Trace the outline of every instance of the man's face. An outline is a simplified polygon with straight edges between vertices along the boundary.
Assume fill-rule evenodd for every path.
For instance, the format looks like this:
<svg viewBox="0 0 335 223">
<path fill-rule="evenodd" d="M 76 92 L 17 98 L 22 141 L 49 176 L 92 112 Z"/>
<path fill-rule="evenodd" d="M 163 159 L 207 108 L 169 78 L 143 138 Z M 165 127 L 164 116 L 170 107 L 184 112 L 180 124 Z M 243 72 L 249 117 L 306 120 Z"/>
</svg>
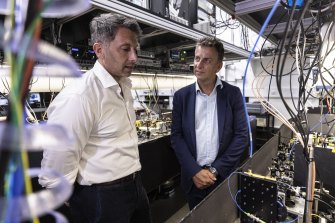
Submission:
<svg viewBox="0 0 335 223">
<path fill-rule="evenodd" d="M 130 76 L 134 68 L 138 58 L 137 55 L 137 49 L 138 45 L 137 36 L 134 32 L 127 28 L 120 27 L 117 31 L 115 39 L 108 44 L 96 43 L 101 45 L 95 50 L 98 55 L 99 61 L 110 74 L 117 79 L 127 76 L 126 77 Z"/>
<path fill-rule="evenodd" d="M 216 73 L 221 69 L 222 65 L 222 61 L 218 61 L 218 54 L 215 48 L 211 47 L 197 46 L 195 50 L 194 65 L 194 73 L 196 77 L 199 82 L 206 82 L 211 81 L 216 78 Z"/>
</svg>

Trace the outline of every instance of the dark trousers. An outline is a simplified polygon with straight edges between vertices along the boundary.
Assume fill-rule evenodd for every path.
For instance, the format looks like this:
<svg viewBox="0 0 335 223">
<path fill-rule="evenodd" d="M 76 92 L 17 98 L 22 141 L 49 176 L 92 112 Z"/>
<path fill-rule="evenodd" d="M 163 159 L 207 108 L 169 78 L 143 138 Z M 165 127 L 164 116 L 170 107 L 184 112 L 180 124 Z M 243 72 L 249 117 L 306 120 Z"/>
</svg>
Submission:
<svg viewBox="0 0 335 223">
<path fill-rule="evenodd" d="M 199 189 L 193 184 L 191 189 L 189 193 L 187 195 L 187 199 L 189 207 L 190 211 L 191 210 L 196 206 L 208 195 L 220 184 L 223 180 L 218 177 L 217 181 L 212 185 L 210 187 L 203 189 Z"/>
<path fill-rule="evenodd" d="M 70 209 L 73 220 L 77 223 L 152 223 L 147 195 L 145 189 L 143 188 L 140 176 L 138 174 L 134 181 L 121 183 L 112 185 L 101 185 L 83 186 L 76 184 L 74 190 L 74 192 L 70 199 Z"/>
</svg>

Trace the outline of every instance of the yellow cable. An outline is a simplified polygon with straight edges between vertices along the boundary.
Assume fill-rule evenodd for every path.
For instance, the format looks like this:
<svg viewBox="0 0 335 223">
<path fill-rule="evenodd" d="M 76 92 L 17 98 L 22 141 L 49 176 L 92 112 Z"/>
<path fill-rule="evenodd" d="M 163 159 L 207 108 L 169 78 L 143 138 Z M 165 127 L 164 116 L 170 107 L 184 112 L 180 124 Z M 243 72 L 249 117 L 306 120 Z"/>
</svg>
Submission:
<svg viewBox="0 0 335 223">
<path fill-rule="evenodd" d="M 315 216 L 321 219 L 324 219 L 322 217 L 316 214 L 312 214 L 312 216 Z"/>
</svg>

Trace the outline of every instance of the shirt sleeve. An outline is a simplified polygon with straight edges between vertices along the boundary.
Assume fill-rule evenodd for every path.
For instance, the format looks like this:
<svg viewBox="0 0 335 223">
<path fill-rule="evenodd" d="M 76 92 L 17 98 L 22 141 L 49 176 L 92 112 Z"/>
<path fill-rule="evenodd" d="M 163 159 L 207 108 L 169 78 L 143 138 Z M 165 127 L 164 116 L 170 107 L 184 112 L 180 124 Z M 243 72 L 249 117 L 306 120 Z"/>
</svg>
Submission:
<svg viewBox="0 0 335 223">
<path fill-rule="evenodd" d="M 42 170 L 52 170 L 57 172 L 63 176 L 72 184 L 75 182 L 80 166 L 79 165 L 81 154 L 87 142 L 93 127 L 93 113 L 87 99 L 81 95 L 75 95 L 65 96 L 67 97 L 59 95 L 49 107 L 48 110 L 48 121 L 47 125 L 60 125 L 66 130 L 72 140 L 73 141 L 62 148 L 52 149 L 45 148 L 41 164 L 42 172 L 39 176 L 39 182 L 43 187 L 52 188 L 58 184 L 60 180 L 59 178 L 46 173 Z"/>
</svg>

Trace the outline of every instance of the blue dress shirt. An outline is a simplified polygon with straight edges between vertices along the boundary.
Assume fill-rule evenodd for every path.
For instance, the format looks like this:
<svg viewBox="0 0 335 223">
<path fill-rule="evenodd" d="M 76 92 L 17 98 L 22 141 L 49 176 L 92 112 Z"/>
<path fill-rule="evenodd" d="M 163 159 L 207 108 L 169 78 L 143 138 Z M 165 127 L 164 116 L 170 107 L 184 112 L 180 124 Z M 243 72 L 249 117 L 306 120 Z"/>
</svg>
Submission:
<svg viewBox="0 0 335 223">
<path fill-rule="evenodd" d="M 219 136 L 218 127 L 217 104 L 217 88 L 219 85 L 222 89 L 222 84 L 221 80 L 217 76 L 215 86 L 213 90 L 209 96 L 203 93 L 200 88 L 196 81 L 196 92 L 195 115 L 195 123 L 196 143 L 197 159 L 197 163 L 201 166 L 207 165 L 211 165 L 217 156 L 219 148 Z"/>
</svg>

